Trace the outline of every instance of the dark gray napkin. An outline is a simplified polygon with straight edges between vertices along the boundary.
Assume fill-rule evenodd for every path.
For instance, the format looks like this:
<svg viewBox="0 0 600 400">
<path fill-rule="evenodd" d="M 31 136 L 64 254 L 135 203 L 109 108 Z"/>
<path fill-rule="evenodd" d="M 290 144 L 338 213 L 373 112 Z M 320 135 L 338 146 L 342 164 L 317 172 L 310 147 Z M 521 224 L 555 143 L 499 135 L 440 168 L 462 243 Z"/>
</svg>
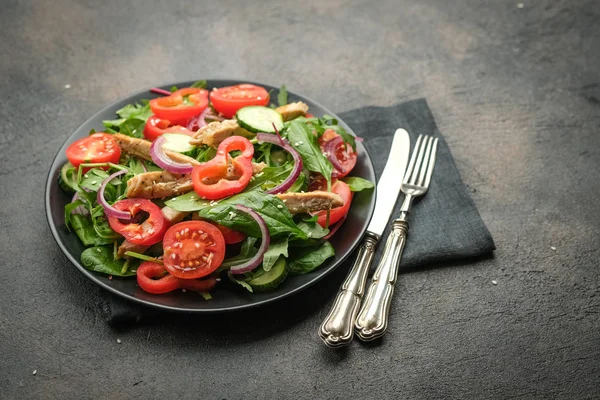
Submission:
<svg viewBox="0 0 600 400">
<path fill-rule="evenodd" d="M 409 218 L 409 235 L 401 263 L 401 268 L 425 266 L 446 261 L 480 257 L 491 254 L 495 247 L 492 237 L 482 220 L 460 176 L 448 147 L 438 130 L 426 100 L 420 99 L 388 107 L 366 107 L 338 114 L 358 135 L 364 138 L 364 144 L 372 158 L 377 176 L 381 176 L 391 144 L 393 132 L 398 128 L 405 128 L 411 135 L 411 148 L 420 133 L 434 135 L 440 139 L 437 155 L 437 161 L 428 193 L 414 202 Z M 101 291 L 97 303 L 104 317 L 109 324 L 117 325 L 130 322 L 138 322 L 144 317 L 157 314 L 155 310 L 135 305 L 107 292 Z M 401 201 L 397 202 L 392 218 L 398 215 Z M 383 243 L 389 232 L 389 226 L 382 238 Z M 377 261 L 384 246 L 379 245 Z"/>
<path fill-rule="evenodd" d="M 371 156 L 378 178 L 384 169 L 392 140 L 392 135 L 398 127 L 406 129 L 411 137 L 411 151 L 419 134 L 430 134 L 439 138 L 436 163 L 429 190 L 426 195 L 416 199 L 408 217 L 409 226 L 408 239 L 401 262 L 401 268 L 422 266 L 445 261 L 472 258 L 490 254 L 495 248 L 491 235 L 482 220 L 461 178 L 447 144 L 438 130 L 433 117 L 425 99 L 419 99 L 389 107 L 365 107 L 340 114 L 341 118 L 353 129 L 356 134 L 365 138 L 363 143 Z M 392 215 L 392 219 L 398 216 L 403 197 L 401 196 Z M 391 226 L 388 226 L 382 238 L 382 243 L 390 232 Z M 379 246 L 377 253 L 381 253 L 383 246 Z"/>
</svg>

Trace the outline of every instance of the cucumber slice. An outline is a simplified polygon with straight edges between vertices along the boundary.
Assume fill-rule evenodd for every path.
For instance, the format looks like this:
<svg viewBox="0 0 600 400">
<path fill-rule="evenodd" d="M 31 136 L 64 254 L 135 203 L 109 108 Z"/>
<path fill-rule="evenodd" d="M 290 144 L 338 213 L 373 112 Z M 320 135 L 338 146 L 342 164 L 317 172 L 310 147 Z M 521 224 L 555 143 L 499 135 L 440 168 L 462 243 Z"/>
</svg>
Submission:
<svg viewBox="0 0 600 400">
<path fill-rule="evenodd" d="M 255 291 L 265 291 L 272 290 L 279 286 L 286 278 L 288 274 L 286 266 L 285 258 L 280 257 L 269 271 L 263 273 L 247 282 L 253 289 Z"/>
<path fill-rule="evenodd" d="M 74 193 L 76 188 L 75 177 L 76 170 L 70 162 L 66 162 L 60 170 L 60 174 L 58 178 L 58 182 L 60 187 L 68 193 Z"/>
<path fill-rule="evenodd" d="M 191 136 L 179 133 L 165 133 L 162 135 L 165 139 L 165 142 L 163 146 L 163 149 L 172 151 L 180 153 L 188 153 L 194 150 L 195 146 L 189 143 L 192 138 Z"/>
<path fill-rule="evenodd" d="M 240 126 L 252 132 L 258 132 L 275 133 L 274 124 L 277 130 L 283 129 L 283 119 L 280 113 L 270 108 L 262 106 L 248 106 L 237 111 L 236 118 Z"/>
</svg>

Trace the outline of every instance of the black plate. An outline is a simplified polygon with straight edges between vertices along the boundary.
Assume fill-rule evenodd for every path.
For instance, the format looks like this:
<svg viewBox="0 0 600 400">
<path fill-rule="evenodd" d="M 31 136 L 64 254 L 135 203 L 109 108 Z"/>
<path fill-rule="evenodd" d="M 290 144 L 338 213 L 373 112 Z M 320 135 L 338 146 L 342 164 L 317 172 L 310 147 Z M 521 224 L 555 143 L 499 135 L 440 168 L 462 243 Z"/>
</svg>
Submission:
<svg viewBox="0 0 600 400">
<path fill-rule="evenodd" d="M 254 307 L 274 301 L 298 292 L 310 286 L 331 272 L 347 258 L 359 243 L 371 218 L 375 203 L 375 191 L 363 191 L 355 195 L 348 217 L 340 231 L 332 237 L 331 242 L 336 251 L 336 256 L 318 269 L 308 274 L 290 277 L 274 291 L 263 293 L 250 293 L 238 286 L 224 281 L 219 284 L 212 293 L 213 299 L 208 301 L 203 300 L 197 293 L 177 291 L 162 295 L 154 295 L 146 293 L 138 287 L 134 278 L 119 278 L 115 277 L 111 280 L 105 275 L 89 271 L 80 263 L 80 255 L 85 248 L 76 235 L 67 230 L 64 223 L 64 206 L 70 202 L 71 196 L 66 194 L 57 183 L 60 168 L 66 161 L 65 151 L 70 143 L 87 135 L 91 129 L 103 130 L 102 120 L 115 119 L 115 111 L 128 104 L 157 96 L 145 90 L 109 105 L 98 112 L 76 129 L 59 150 L 51 166 L 46 186 L 45 202 L 48 221 L 52 232 L 59 246 L 68 258 L 83 274 L 102 287 L 116 294 L 132 301 L 159 308 L 174 311 L 209 313 L 239 310 Z M 371 159 L 362 144 L 357 142 L 358 161 L 352 174 L 375 182 L 375 174 Z M 289 92 L 289 102 L 301 100 L 309 105 L 311 113 L 318 116 L 328 114 L 337 118 L 341 126 L 353 134 L 351 129 L 332 112 L 314 101 L 302 96 Z M 241 83 L 233 80 L 209 80 L 207 88 L 227 86 Z M 272 91 L 271 98 L 277 99 L 278 88 L 263 84 L 256 83 Z M 193 82 L 184 82 L 174 84 L 179 87 L 189 86 Z M 166 90 L 173 85 L 165 85 Z"/>
</svg>

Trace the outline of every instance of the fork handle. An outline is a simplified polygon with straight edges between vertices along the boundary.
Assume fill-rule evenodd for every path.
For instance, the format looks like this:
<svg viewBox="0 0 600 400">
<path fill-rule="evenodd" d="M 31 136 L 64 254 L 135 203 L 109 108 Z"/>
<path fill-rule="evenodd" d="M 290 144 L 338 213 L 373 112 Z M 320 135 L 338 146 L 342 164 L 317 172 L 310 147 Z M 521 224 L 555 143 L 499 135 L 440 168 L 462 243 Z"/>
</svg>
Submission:
<svg viewBox="0 0 600 400">
<path fill-rule="evenodd" d="M 360 247 L 354 264 L 351 270 L 343 284 L 336 298 L 333 306 L 330 312 L 321 325 L 319 331 L 319 335 L 326 345 L 330 347 L 340 347 L 348 345 L 353 340 L 353 334 L 354 322 L 360 306 L 361 301 L 365 288 L 368 275 L 375 251 L 379 238 L 374 234 L 367 232 Z"/>
<path fill-rule="evenodd" d="M 388 327 L 389 313 L 390 306 L 398 273 L 398 267 L 406 241 L 408 230 L 408 223 L 403 217 L 394 220 L 391 233 L 387 239 L 382 257 L 378 265 L 372 278 L 372 282 L 369 288 L 364 302 L 355 323 L 355 330 L 360 339 L 364 341 L 371 341 L 384 335 Z"/>
</svg>

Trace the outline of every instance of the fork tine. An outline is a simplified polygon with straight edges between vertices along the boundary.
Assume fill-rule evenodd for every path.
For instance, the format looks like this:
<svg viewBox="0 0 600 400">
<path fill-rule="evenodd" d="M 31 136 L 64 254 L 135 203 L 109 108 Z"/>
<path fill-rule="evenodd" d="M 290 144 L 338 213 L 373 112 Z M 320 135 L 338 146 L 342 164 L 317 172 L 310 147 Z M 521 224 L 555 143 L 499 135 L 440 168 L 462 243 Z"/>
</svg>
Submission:
<svg viewBox="0 0 600 400">
<path fill-rule="evenodd" d="M 429 186 L 434 167 L 435 166 L 437 149 L 438 145 L 438 138 L 436 138 L 433 143 L 433 147 L 431 155 L 427 169 L 427 174 L 424 185 L 423 186 L 427 189 Z"/>
<path fill-rule="evenodd" d="M 421 165 L 423 157 L 427 142 L 429 137 L 425 136 L 423 140 L 421 141 L 421 145 L 418 152 L 416 161 L 412 175 L 408 183 L 412 185 L 414 185 L 417 179 Z M 413 154 L 417 153 L 417 149 L 415 145 L 415 149 L 413 150 Z"/>
<path fill-rule="evenodd" d="M 425 152 L 422 162 L 419 169 L 419 176 L 416 185 L 421 186 L 423 183 L 425 176 L 427 172 L 427 168 L 433 142 L 433 137 L 431 136 L 427 136 Z"/>
<path fill-rule="evenodd" d="M 422 140 L 423 134 L 419 135 L 412 153 L 410 161 L 405 173 L 403 181 L 404 184 L 408 183 L 408 182 L 410 178 L 413 173 L 413 169 L 415 164 L 417 152 L 417 150 L 419 147 Z"/>
</svg>

